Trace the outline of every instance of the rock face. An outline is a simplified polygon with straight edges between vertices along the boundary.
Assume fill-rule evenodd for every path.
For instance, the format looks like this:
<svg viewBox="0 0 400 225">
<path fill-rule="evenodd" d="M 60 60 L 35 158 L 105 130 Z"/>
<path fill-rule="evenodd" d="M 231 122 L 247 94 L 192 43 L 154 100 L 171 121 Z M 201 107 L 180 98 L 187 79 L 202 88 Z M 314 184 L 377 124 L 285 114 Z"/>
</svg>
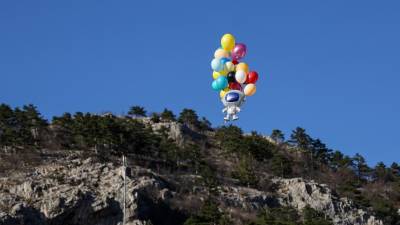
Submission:
<svg viewBox="0 0 400 225">
<path fill-rule="evenodd" d="M 170 138 L 174 140 L 180 145 L 182 145 L 184 141 L 183 131 L 184 127 L 180 123 L 174 122 L 167 122 L 155 123 L 151 123 L 151 121 L 146 122 L 151 125 L 153 130 L 156 131 L 158 131 L 164 128 L 167 130 L 169 137 Z"/>
<path fill-rule="evenodd" d="M 299 210 L 304 209 L 307 205 L 316 210 L 323 212 L 332 219 L 335 224 L 340 225 L 383 225 L 382 221 L 379 220 L 365 211 L 356 207 L 349 199 L 345 198 L 338 199 L 337 197 L 333 195 L 330 189 L 325 185 L 316 183 L 312 181 L 307 182 L 300 178 L 295 178 L 293 179 L 278 179 L 274 181 L 279 185 L 278 193 L 281 197 L 279 199 L 281 204 L 293 207 Z"/>
<path fill-rule="evenodd" d="M 122 169 L 111 164 L 92 163 L 90 159 L 83 161 L 76 159 L 70 161 L 68 166 L 55 165 L 38 168 L 21 183 L 16 184 L 20 179 L 15 182 L 7 178 L 0 179 L 0 224 L 4 225 L 13 224 L 61 224 L 88 225 L 92 224 L 103 225 L 119 224 L 122 220 L 123 213 L 122 209 L 123 205 L 123 182 Z M 126 217 L 128 224 L 147 224 L 146 222 L 152 214 L 152 210 L 156 210 L 158 206 L 157 200 L 169 197 L 165 188 L 165 184 L 148 173 L 135 179 L 127 178 Z"/>
<path fill-rule="evenodd" d="M 84 160 L 77 158 L 70 157 L 62 161 L 68 163 L 56 163 L 36 168 L 34 172 L 29 174 L 18 174 L 4 178 L 0 178 L 0 225 L 18 224 L 41 225 L 55 225 L 59 224 L 68 225 L 114 225 L 121 224 L 123 213 L 123 185 L 122 168 L 112 164 L 95 162 L 91 158 Z M 250 188 L 234 186 L 222 186 L 218 188 L 220 205 L 225 211 L 230 212 L 234 209 L 244 212 L 254 212 L 265 207 L 288 206 L 301 210 L 307 205 L 326 214 L 338 225 L 383 225 L 383 223 L 364 211 L 355 207 L 350 200 L 336 198 L 326 186 L 301 179 L 276 179 L 272 181 L 277 185 L 277 193 L 269 193 Z M 187 217 L 183 212 L 172 208 L 169 204 L 177 195 L 166 181 L 156 174 L 149 170 L 136 167 L 127 178 L 126 213 L 126 224 L 135 225 L 147 225 L 151 221 L 153 225 L 166 224 L 182 224 Z M 202 195 L 194 193 L 194 198 L 201 199 Z M 242 224 L 238 222 L 234 224 Z"/>
</svg>

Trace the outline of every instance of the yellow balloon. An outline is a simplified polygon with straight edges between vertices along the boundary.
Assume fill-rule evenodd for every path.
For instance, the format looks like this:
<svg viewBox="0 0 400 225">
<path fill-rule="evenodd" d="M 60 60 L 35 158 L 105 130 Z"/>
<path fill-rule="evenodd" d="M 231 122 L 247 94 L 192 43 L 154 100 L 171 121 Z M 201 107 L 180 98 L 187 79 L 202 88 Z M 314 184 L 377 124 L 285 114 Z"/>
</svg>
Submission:
<svg viewBox="0 0 400 225">
<path fill-rule="evenodd" d="M 220 74 L 225 76 L 230 72 L 225 69 L 227 68 L 225 68 L 221 71 L 219 71 Z"/>
<path fill-rule="evenodd" d="M 224 50 L 229 51 L 233 50 L 233 49 L 235 45 L 235 39 L 233 35 L 231 34 L 225 34 L 221 39 L 221 45 Z"/>
<path fill-rule="evenodd" d="M 218 71 L 213 71 L 213 74 L 212 75 L 214 80 L 218 78 L 220 75 L 221 77 L 221 73 L 217 72 Z"/>
<path fill-rule="evenodd" d="M 224 98 L 224 97 L 226 94 L 230 89 L 228 88 L 226 88 L 220 91 L 220 98 Z"/>
<path fill-rule="evenodd" d="M 221 48 L 219 48 L 215 51 L 214 56 L 216 58 L 228 58 L 229 56 L 229 52 Z"/>
<path fill-rule="evenodd" d="M 236 71 L 242 70 L 246 72 L 246 75 L 249 71 L 249 68 L 247 64 L 243 62 L 242 62 L 236 65 Z"/>
<path fill-rule="evenodd" d="M 244 89 L 244 93 L 246 96 L 250 96 L 254 95 L 256 91 L 256 87 L 255 84 L 247 84 Z"/>
<path fill-rule="evenodd" d="M 231 62 L 229 61 L 225 63 L 224 69 L 228 71 L 229 72 L 236 70 L 235 69 L 235 65 Z"/>
</svg>

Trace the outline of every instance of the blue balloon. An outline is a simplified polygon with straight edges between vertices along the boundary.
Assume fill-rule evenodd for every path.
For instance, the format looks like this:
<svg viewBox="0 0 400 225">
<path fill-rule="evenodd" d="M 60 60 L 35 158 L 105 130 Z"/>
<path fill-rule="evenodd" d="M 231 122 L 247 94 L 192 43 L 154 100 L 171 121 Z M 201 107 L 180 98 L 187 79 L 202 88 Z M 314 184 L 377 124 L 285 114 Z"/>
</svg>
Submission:
<svg viewBox="0 0 400 225">
<path fill-rule="evenodd" d="M 211 87 L 212 85 L 212 89 L 217 91 L 220 90 L 220 89 L 216 80 L 213 81 Z"/>
<path fill-rule="evenodd" d="M 220 59 L 223 66 L 224 65 L 225 65 L 226 62 L 231 61 L 229 58 L 222 58 Z"/>
<path fill-rule="evenodd" d="M 215 71 L 219 72 L 223 70 L 224 69 L 224 65 L 220 59 L 214 58 L 211 63 L 211 68 Z"/>
<path fill-rule="evenodd" d="M 216 81 L 218 89 L 221 90 L 227 87 L 228 85 L 228 81 L 226 77 L 224 76 L 220 76 L 214 81 Z"/>
</svg>

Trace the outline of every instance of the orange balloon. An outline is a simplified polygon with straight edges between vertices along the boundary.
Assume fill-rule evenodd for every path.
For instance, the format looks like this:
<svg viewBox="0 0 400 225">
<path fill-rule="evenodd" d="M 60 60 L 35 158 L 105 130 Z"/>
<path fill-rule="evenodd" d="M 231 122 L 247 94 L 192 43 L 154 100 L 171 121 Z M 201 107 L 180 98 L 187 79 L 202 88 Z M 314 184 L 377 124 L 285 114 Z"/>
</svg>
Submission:
<svg viewBox="0 0 400 225">
<path fill-rule="evenodd" d="M 236 65 L 236 71 L 242 70 L 245 71 L 246 75 L 249 71 L 249 68 L 247 64 L 243 62 L 240 63 Z"/>
<path fill-rule="evenodd" d="M 217 58 L 228 58 L 229 56 L 229 52 L 221 48 L 220 48 L 216 50 L 214 54 L 214 57 Z"/>
<path fill-rule="evenodd" d="M 247 84 L 244 89 L 244 93 L 246 96 L 250 96 L 254 95 L 256 91 L 256 87 L 255 84 Z"/>
</svg>

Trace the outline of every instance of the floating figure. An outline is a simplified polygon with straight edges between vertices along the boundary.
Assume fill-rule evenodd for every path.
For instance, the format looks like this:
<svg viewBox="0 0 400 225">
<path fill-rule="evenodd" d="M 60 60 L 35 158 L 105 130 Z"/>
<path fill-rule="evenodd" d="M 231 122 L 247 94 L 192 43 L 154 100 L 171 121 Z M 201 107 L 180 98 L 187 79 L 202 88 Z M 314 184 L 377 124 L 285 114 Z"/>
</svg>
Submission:
<svg viewBox="0 0 400 225">
<path fill-rule="evenodd" d="M 237 114 L 241 111 L 240 106 L 244 103 L 245 99 L 245 96 L 243 92 L 236 90 L 229 90 L 225 95 L 222 99 L 221 99 L 224 106 L 224 109 L 221 111 L 226 114 L 224 118 L 225 121 L 233 121 L 238 119 L 239 118 Z"/>
</svg>

